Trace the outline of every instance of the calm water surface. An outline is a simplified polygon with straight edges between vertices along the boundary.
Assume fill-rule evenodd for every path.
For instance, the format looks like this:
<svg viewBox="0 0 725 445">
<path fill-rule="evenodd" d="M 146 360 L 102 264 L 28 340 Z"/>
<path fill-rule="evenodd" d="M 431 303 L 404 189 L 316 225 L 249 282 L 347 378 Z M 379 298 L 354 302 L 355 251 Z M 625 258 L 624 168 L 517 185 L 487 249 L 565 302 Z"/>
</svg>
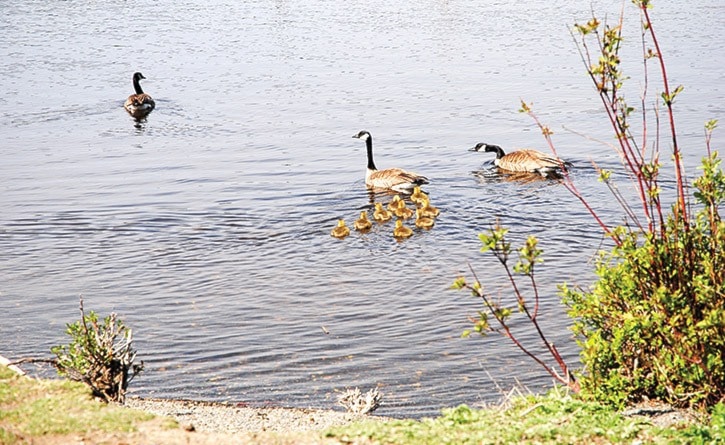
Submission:
<svg viewBox="0 0 725 445">
<path fill-rule="evenodd" d="M 64 325 L 78 318 L 78 298 L 101 315 L 115 311 L 132 327 L 146 372 L 131 384 L 133 395 L 297 406 L 334 407 L 337 391 L 351 387 L 380 387 L 386 402 L 379 414 L 398 416 L 434 415 L 444 406 L 494 401 L 517 381 L 536 392 L 552 382 L 500 337 L 460 339 L 479 304 L 468 295 L 447 290 L 451 282 L 472 263 L 492 294 L 507 294 L 500 267 L 479 251 L 477 235 L 499 217 L 518 241 L 529 233 L 539 236 L 547 258 L 540 271 L 545 328 L 570 362 L 578 359 L 555 289 L 563 280 L 587 286 L 592 277 L 590 260 L 603 239 L 579 203 L 555 182 L 509 182 L 491 170 L 490 155 L 466 151 L 481 140 L 508 148 L 545 146 L 529 117 L 517 113 L 520 98 L 532 102 L 541 119 L 554 129 L 559 154 L 574 163 L 575 183 L 609 222 L 622 219 L 589 162 L 619 170 L 618 156 L 597 140 L 611 141 L 598 101 L 586 77 L 566 26 L 589 19 L 590 2 L 534 1 L 528 3 L 457 1 L 395 2 L 264 1 L 206 3 L 133 0 L 124 2 L 0 2 L 0 77 L 0 310 L 0 353 L 9 357 L 47 356 L 49 347 L 66 341 Z M 702 155 L 702 124 L 710 118 L 723 118 L 723 4 L 713 0 L 687 11 L 674 2 L 656 2 L 653 14 L 674 83 L 687 87 L 678 102 L 678 126 L 691 168 Z M 399 244 L 391 238 L 392 224 L 340 241 L 328 236 L 338 217 L 351 221 L 377 201 L 388 202 L 389 195 L 370 196 L 364 187 L 365 144 L 350 137 L 363 128 L 373 133 L 378 167 L 401 166 L 430 176 L 429 194 L 442 213 L 434 229 Z M 144 123 L 135 123 L 122 109 L 135 70 L 145 73 L 144 89 L 157 100 L 157 108 Z M 621 1 L 597 1 L 593 8 L 616 17 Z M 631 55 L 637 56 L 636 13 L 629 16 Z M 523 340 L 534 341 L 533 332 L 521 325 Z M 633 103 L 642 86 L 632 82 Z M 637 58 L 627 67 L 636 75 Z M 723 145 L 721 131 L 712 145 Z"/>
</svg>

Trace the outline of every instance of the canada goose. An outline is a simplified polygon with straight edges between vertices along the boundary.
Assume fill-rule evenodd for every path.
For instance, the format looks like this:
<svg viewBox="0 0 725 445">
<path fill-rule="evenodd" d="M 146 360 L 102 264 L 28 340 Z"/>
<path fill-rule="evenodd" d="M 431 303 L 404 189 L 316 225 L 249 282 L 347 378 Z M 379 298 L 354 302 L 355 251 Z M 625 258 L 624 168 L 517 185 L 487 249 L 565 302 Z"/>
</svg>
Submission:
<svg viewBox="0 0 725 445">
<path fill-rule="evenodd" d="M 421 207 L 419 209 L 422 216 L 427 217 L 437 217 L 440 213 L 439 209 L 431 205 L 427 198 L 421 203 Z"/>
<path fill-rule="evenodd" d="M 423 216 L 421 207 L 416 210 L 416 219 L 415 223 L 416 227 L 424 229 L 428 229 L 432 228 L 435 223 L 435 219 L 425 216 Z"/>
<path fill-rule="evenodd" d="M 350 234 L 350 230 L 349 229 L 345 224 L 344 220 L 343 219 L 339 219 L 338 221 L 338 225 L 330 232 L 332 236 L 340 239 L 344 238 Z"/>
<path fill-rule="evenodd" d="M 389 211 L 383 208 L 382 203 L 375 203 L 375 210 L 373 214 L 373 218 L 379 223 L 384 223 L 392 218 L 392 212 Z"/>
<path fill-rule="evenodd" d="M 499 168 L 513 172 L 523 172 L 538 173 L 545 177 L 549 175 L 556 174 L 558 169 L 565 169 L 572 164 L 555 157 L 536 150 L 528 149 L 524 149 L 505 154 L 501 146 L 483 143 L 479 143 L 468 151 L 479 151 L 492 152 L 497 153 L 493 163 Z"/>
<path fill-rule="evenodd" d="M 135 90 L 135 94 L 129 96 L 125 102 L 124 107 L 133 117 L 138 119 L 147 116 L 155 107 L 155 102 L 148 94 L 144 93 L 140 85 L 139 81 L 145 78 L 142 73 L 136 72 L 133 76 L 133 85 Z"/>
<path fill-rule="evenodd" d="M 372 137 L 368 131 L 364 130 L 353 136 L 366 142 L 367 152 L 367 168 L 365 182 L 368 188 L 388 189 L 408 193 L 416 186 L 429 183 L 428 179 L 423 176 L 397 168 L 391 168 L 383 170 L 378 170 L 375 165 L 373 160 Z"/>
<path fill-rule="evenodd" d="M 355 221 L 354 226 L 355 230 L 365 233 L 371 229 L 372 225 L 371 221 L 367 218 L 367 211 L 362 211 L 359 219 Z"/>
<path fill-rule="evenodd" d="M 413 230 L 403 225 L 403 219 L 397 219 L 395 225 L 395 227 L 393 232 L 393 236 L 400 239 L 409 237 L 413 235 Z"/>
<path fill-rule="evenodd" d="M 419 186 L 415 186 L 413 193 L 411 194 L 410 199 L 413 203 L 418 204 L 422 202 L 423 200 L 427 198 L 427 197 L 426 193 L 422 192 Z"/>
</svg>

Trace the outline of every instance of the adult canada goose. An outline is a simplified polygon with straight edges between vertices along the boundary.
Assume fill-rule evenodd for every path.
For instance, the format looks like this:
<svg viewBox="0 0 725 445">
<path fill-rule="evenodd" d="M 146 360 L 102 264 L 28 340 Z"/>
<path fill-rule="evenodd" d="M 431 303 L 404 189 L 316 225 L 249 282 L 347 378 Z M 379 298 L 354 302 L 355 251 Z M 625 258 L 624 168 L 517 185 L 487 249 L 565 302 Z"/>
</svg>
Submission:
<svg viewBox="0 0 725 445">
<path fill-rule="evenodd" d="M 355 230 L 365 233 L 371 229 L 372 225 L 371 221 L 367 218 L 367 211 L 362 211 L 359 219 L 355 221 L 354 226 Z"/>
<path fill-rule="evenodd" d="M 331 236 L 341 239 L 344 238 L 350 234 L 350 230 L 349 229 L 345 224 L 344 220 L 343 219 L 339 219 L 338 221 L 338 225 L 331 231 Z"/>
<path fill-rule="evenodd" d="M 129 96 L 125 102 L 124 107 L 133 117 L 138 119 L 147 116 L 155 107 L 155 102 L 148 94 L 144 93 L 140 85 L 139 81 L 145 78 L 142 73 L 136 72 L 133 76 L 133 83 L 135 94 Z"/>
<path fill-rule="evenodd" d="M 397 219 L 395 225 L 395 227 L 393 232 L 393 236 L 398 239 L 407 238 L 413 235 L 413 230 L 403 225 L 403 219 Z"/>
<path fill-rule="evenodd" d="M 571 164 L 553 156 L 536 150 L 528 149 L 523 149 L 506 154 L 500 146 L 484 143 L 479 143 L 468 151 L 479 151 L 492 152 L 496 154 L 494 164 L 501 169 L 513 172 L 523 172 L 538 173 L 545 177 L 557 174 L 559 170 L 569 167 Z"/>
<path fill-rule="evenodd" d="M 368 188 L 388 189 L 408 193 L 416 186 L 430 183 L 426 177 L 398 168 L 391 168 L 383 170 L 378 170 L 374 163 L 373 157 L 372 138 L 368 131 L 364 130 L 353 136 L 366 142 L 367 152 L 367 168 L 365 182 Z"/>
<path fill-rule="evenodd" d="M 375 210 L 373 214 L 373 218 L 379 223 L 384 223 L 392 218 L 392 212 L 389 211 L 383 208 L 382 203 L 375 203 Z"/>
<path fill-rule="evenodd" d="M 416 227 L 428 230 L 428 229 L 432 228 L 436 221 L 432 217 L 423 216 L 421 207 L 416 210 L 416 219 L 415 223 Z"/>
</svg>

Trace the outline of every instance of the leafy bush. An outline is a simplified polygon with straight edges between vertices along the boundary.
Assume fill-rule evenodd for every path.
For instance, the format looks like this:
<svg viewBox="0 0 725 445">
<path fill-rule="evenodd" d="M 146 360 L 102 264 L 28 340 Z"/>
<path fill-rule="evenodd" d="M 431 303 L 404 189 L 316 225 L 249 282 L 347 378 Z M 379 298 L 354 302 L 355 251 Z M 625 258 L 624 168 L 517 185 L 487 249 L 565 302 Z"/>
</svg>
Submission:
<svg viewBox="0 0 725 445">
<path fill-rule="evenodd" d="M 597 264 L 598 280 L 590 290 L 572 289 L 565 285 L 561 289 L 570 314 L 576 321 L 573 331 L 581 336 L 582 358 L 586 373 L 581 378 L 582 394 L 619 405 L 655 398 L 681 406 L 710 406 L 725 399 L 725 227 L 718 208 L 725 197 L 725 180 L 717 153 L 710 150 L 710 139 L 717 122 L 706 123 L 706 156 L 702 162 L 702 175 L 694 182 L 697 211 L 692 219 L 693 199 L 688 195 L 681 150 L 678 143 L 673 105 L 684 87 L 670 88 L 663 57 L 649 14 L 650 0 L 634 0 L 640 12 L 646 88 L 641 99 L 644 108 L 647 88 L 647 61 L 654 60 L 659 69 L 662 88 L 661 96 L 671 143 L 676 196 L 670 212 L 666 212 L 659 183 L 660 169 L 659 136 L 648 143 L 648 109 L 641 110 L 641 136 L 636 138 L 632 131 L 634 108 L 627 104 L 621 91 L 625 79 L 620 64 L 623 18 L 614 26 L 602 25 L 596 18 L 575 27 L 580 37 L 579 51 L 603 103 L 618 142 L 624 165 L 638 191 L 639 213 L 611 186 L 609 172 L 602 172 L 601 179 L 608 184 L 628 216 L 628 224 L 612 228 L 603 226 L 615 244 L 611 251 L 600 254 Z M 593 58 L 586 41 L 593 37 L 598 49 Z M 657 107 L 653 107 L 655 122 L 659 124 Z"/>
<path fill-rule="evenodd" d="M 725 199 L 725 178 L 715 153 L 703 161 L 704 174 L 694 183 L 697 188 L 695 195 L 702 207 L 690 225 L 670 215 L 662 233 L 638 233 L 619 226 L 615 231 L 622 243 L 599 256 L 597 267 L 598 280 L 590 291 L 576 290 L 562 285 L 565 303 L 570 307 L 570 315 L 575 318 L 574 332 L 582 336 L 582 357 L 587 373 L 581 380 L 583 392 L 597 399 L 620 405 L 649 398 L 658 398 L 677 405 L 710 405 L 725 399 L 725 223 L 720 218 L 718 203 Z"/>
<path fill-rule="evenodd" d="M 72 339 L 69 345 L 56 346 L 50 349 L 57 357 L 54 363 L 60 375 L 87 384 L 96 396 L 106 401 L 124 402 L 128 383 L 143 370 L 143 362 L 139 365 L 133 365 L 137 353 L 132 347 L 133 338 L 131 329 L 127 328 L 114 312 L 99 323 L 98 316 L 92 311 L 85 315 L 81 299 L 81 320 L 67 325 L 67 333 Z"/>
</svg>

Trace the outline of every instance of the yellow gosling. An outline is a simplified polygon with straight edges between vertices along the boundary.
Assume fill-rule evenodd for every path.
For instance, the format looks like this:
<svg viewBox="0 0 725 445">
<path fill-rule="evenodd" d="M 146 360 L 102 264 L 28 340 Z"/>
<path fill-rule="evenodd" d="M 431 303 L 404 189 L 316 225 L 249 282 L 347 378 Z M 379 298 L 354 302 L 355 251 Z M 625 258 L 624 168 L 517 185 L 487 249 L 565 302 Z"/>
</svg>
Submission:
<svg viewBox="0 0 725 445">
<path fill-rule="evenodd" d="M 422 215 L 421 208 L 417 208 L 416 213 L 417 217 L 415 223 L 416 227 L 423 229 L 429 230 L 434 226 L 435 222 L 434 218 L 427 217 Z"/>
<path fill-rule="evenodd" d="M 355 221 L 354 225 L 354 229 L 362 233 L 366 233 L 372 228 L 372 224 L 367 215 L 367 211 L 362 211 L 359 219 Z"/>
<path fill-rule="evenodd" d="M 420 209 L 421 211 L 421 215 L 427 217 L 437 217 L 440 213 L 439 209 L 431 205 L 430 206 L 430 201 L 426 198 L 422 204 L 421 208 Z"/>
<path fill-rule="evenodd" d="M 401 201 L 400 195 L 395 195 L 390 203 L 388 203 L 387 207 L 389 211 L 393 212 L 399 207 L 402 200 Z"/>
<path fill-rule="evenodd" d="M 421 190 L 419 186 L 416 186 L 413 192 L 410 197 L 411 201 L 416 204 L 420 204 L 424 199 L 427 199 L 427 195 L 423 192 Z"/>
<path fill-rule="evenodd" d="M 392 218 L 392 212 L 389 211 L 383 208 L 382 203 L 376 203 L 374 212 L 373 217 L 378 223 L 382 223 L 386 222 Z"/>
<path fill-rule="evenodd" d="M 400 203 L 399 207 L 392 212 L 399 218 L 406 219 L 407 219 L 413 216 L 414 212 L 413 210 L 408 208 L 405 204 L 405 202 L 401 200 Z"/>
<path fill-rule="evenodd" d="M 344 238 L 350 234 L 350 229 L 346 226 L 344 221 L 343 219 L 339 219 L 338 221 L 338 225 L 331 231 L 331 236 L 341 239 Z"/>
<path fill-rule="evenodd" d="M 407 238 L 413 235 L 413 230 L 403 225 L 403 220 L 397 219 L 395 225 L 395 227 L 392 235 L 396 238 L 401 239 Z"/>
</svg>

